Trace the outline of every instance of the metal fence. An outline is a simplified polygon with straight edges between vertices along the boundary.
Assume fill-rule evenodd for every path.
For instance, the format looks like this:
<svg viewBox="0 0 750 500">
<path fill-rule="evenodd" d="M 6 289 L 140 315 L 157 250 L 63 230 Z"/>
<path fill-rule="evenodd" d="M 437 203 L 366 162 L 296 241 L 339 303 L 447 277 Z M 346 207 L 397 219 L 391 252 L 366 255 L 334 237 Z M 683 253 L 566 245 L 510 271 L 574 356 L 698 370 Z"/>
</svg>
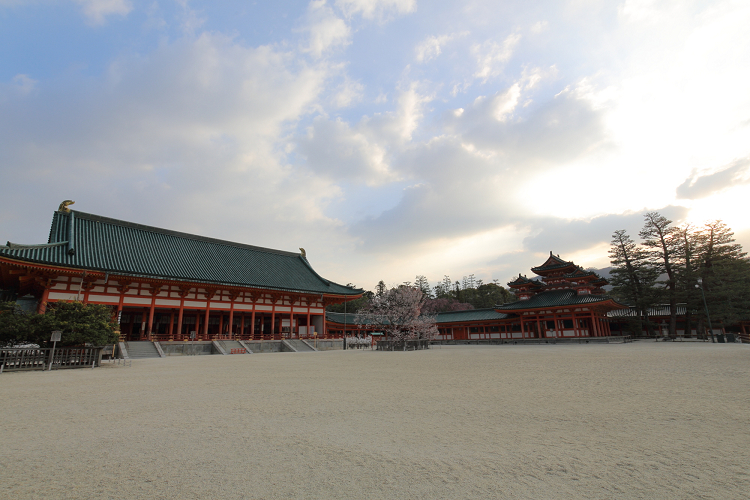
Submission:
<svg viewBox="0 0 750 500">
<path fill-rule="evenodd" d="M 100 366 L 103 347 L 78 347 L 73 348 L 22 348 L 0 349 L 0 371 L 41 370 L 71 368 L 79 368 Z"/>
<path fill-rule="evenodd" d="M 376 350 L 387 351 L 393 351 L 430 349 L 430 340 L 403 340 L 399 341 L 395 340 L 379 340 L 376 345 Z"/>
</svg>

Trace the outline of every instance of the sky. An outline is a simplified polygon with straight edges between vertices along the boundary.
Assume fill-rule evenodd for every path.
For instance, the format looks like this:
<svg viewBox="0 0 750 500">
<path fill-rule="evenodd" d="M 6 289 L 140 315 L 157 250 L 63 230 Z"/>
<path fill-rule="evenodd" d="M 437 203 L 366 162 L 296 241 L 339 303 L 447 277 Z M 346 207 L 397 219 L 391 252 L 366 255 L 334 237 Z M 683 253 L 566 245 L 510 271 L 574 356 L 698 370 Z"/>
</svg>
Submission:
<svg viewBox="0 0 750 500">
<path fill-rule="evenodd" d="M 298 1 L 82 0 L 0 0 L 0 241 L 46 243 L 52 214 L 63 200 L 72 199 L 76 210 L 158 227 L 288 251 L 304 248 L 313 267 L 326 278 L 372 290 L 380 279 L 391 286 L 424 274 L 433 285 L 447 274 L 455 281 L 467 276 L 503 283 L 543 262 L 551 251 L 584 267 L 606 268 L 612 232 L 625 228 L 636 240 L 646 211 L 658 211 L 678 224 L 723 219 L 746 249 L 750 247 L 750 7 L 748 1 L 651 1 L 329 0 Z"/>
</svg>

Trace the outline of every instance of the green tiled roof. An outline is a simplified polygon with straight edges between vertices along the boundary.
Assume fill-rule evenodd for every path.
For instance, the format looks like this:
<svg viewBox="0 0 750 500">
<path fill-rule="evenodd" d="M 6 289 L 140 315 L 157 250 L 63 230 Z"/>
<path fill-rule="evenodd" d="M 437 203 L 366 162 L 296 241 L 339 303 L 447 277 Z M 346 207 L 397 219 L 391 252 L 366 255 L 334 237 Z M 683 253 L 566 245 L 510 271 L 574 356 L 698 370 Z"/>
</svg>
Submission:
<svg viewBox="0 0 750 500">
<path fill-rule="evenodd" d="M 531 270 L 539 275 L 538 271 L 543 271 L 563 268 L 576 265 L 572 262 L 565 261 L 557 256 L 553 255 L 550 251 L 550 256 L 544 264 L 540 266 L 532 268 Z"/>
<path fill-rule="evenodd" d="M 437 314 L 436 319 L 437 323 L 461 322 L 474 321 L 479 321 L 500 320 L 507 319 L 510 315 L 498 312 L 493 308 L 489 309 L 478 309 L 458 311 L 442 312 Z"/>
<path fill-rule="evenodd" d="M 597 303 L 611 301 L 617 304 L 612 298 L 606 295 L 593 295 L 589 294 L 579 295 L 573 290 L 567 289 L 565 290 L 556 290 L 543 292 L 533 296 L 526 300 L 522 300 L 507 304 L 495 306 L 497 310 L 509 311 L 564 306 L 568 306 Z"/>
<path fill-rule="evenodd" d="M 332 312 L 326 311 L 326 321 L 327 321 L 339 324 L 354 325 L 360 324 L 358 322 L 358 313 L 344 313 Z M 387 324 L 382 321 L 369 321 L 364 323 L 368 325 L 378 325 Z"/>
<path fill-rule="evenodd" d="M 240 286 L 337 295 L 360 295 L 363 291 L 331 282 L 318 275 L 300 253 L 287 252 L 230 242 L 142 225 L 75 211 L 67 213 L 55 212 L 48 242 L 43 245 L 16 245 L 0 246 L 0 256 L 35 263 L 106 272 L 118 275 L 234 286 Z"/>
<path fill-rule="evenodd" d="M 632 306 L 627 309 L 614 310 L 607 313 L 607 316 L 612 318 L 631 317 L 639 317 L 638 311 Z M 670 316 L 670 308 L 668 304 L 664 304 L 652 307 L 651 307 L 646 310 L 649 317 L 662 316 Z M 685 316 L 687 312 L 686 304 L 677 304 L 676 311 L 678 316 Z M 694 310 L 692 314 L 697 314 Z"/>
<path fill-rule="evenodd" d="M 531 280 L 526 277 L 519 274 L 519 275 L 514 281 L 506 283 L 510 286 L 519 286 L 531 284 L 532 285 L 536 285 L 538 286 L 542 284 L 536 281 L 532 280 Z"/>
<path fill-rule="evenodd" d="M 500 320 L 508 318 L 508 314 L 498 312 L 491 308 L 486 309 L 478 309 L 444 312 L 438 313 L 435 317 L 437 323 Z M 358 324 L 358 317 L 357 313 L 348 313 L 326 312 L 326 321 L 333 322 L 339 324 L 355 325 Z M 387 324 L 381 321 L 374 322 L 365 323 L 374 325 Z"/>
</svg>

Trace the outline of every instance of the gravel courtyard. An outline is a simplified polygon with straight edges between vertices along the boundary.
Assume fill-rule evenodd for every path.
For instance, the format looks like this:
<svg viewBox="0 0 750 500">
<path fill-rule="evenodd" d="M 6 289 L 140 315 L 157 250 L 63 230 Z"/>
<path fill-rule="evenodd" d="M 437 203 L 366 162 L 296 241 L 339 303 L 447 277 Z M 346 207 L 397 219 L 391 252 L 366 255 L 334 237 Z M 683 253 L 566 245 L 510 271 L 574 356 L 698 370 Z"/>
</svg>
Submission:
<svg viewBox="0 0 750 500">
<path fill-rule="evenodd" d="M 132 361 L 132 367 L 105 364 L 103 368 L 0 374 L 0 498 L 56 498 L 293 499 L 297 498 L 448 499 L 483 498 L 544 499 L 687 499 L 747 499 L 750 491 L 750 345 L 636 342 L 628 345 L 452 346 L 417 352 L 331 351 L 327 352 L 181 357 Z"/>
</svg>

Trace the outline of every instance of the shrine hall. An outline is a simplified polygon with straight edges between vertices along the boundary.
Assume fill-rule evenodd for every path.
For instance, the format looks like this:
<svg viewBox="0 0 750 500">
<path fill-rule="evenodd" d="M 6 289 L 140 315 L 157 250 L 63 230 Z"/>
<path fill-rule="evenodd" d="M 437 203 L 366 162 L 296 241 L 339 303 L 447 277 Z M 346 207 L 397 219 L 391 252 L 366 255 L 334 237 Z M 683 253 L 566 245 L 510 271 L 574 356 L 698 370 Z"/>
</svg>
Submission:
<svg viewBox="0 0 750 500">
<path fill-rule="evenodd" d="M 18 296 L 33 295 L 38 301 L 37 311 L 42 314 L 50 302 L 75 300 L 112 306 L 121 326 L 121 339 L 125 341 L 248 340 L 325 337 L 325 306 L 361 297 L 363 290 L 337 284 L 320 276 L 311 266 L 303 249 L 299 253 L 269 249 L 152 227 L 72 210 L 64 202 L 54 214 L 47 243 L 35 245 L 9 244 L 0 247 L 0 289 L 11 290 Z"/>
</svg>

